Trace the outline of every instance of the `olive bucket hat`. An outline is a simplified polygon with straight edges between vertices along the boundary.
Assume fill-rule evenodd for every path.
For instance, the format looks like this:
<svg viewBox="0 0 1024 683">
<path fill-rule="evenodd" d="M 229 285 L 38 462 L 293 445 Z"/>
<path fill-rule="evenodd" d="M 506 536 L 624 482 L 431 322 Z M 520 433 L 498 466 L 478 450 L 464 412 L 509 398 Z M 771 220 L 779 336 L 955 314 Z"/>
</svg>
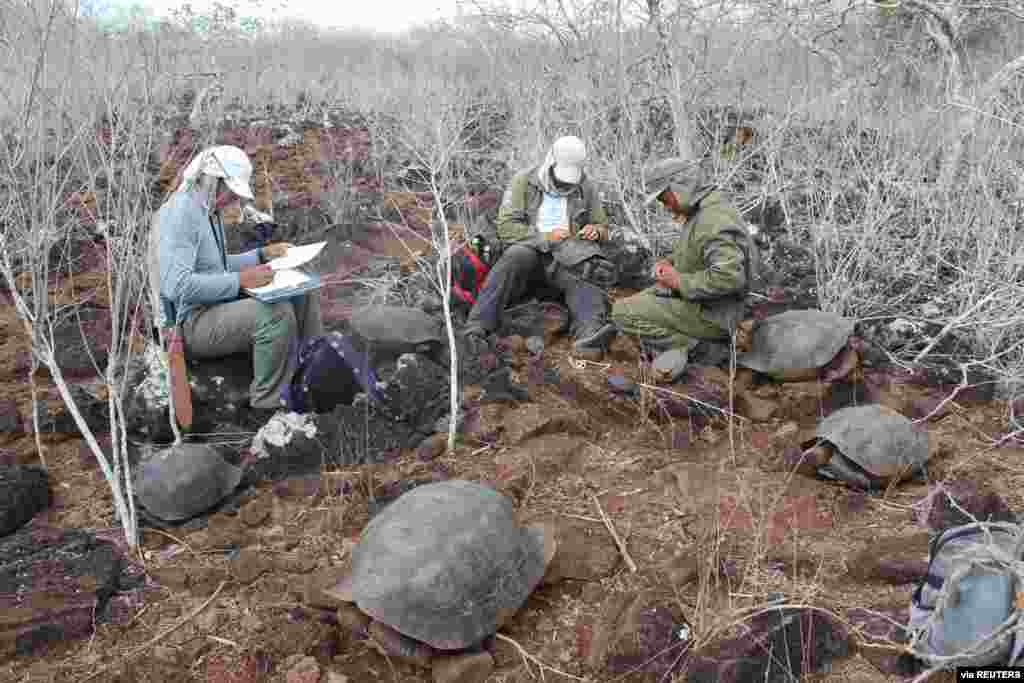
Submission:
<svg viewBox="0 0 1024 683">
<path fill-rule="evenodd" d="M 699 170 L 699 165 L 697 161 L 680 157 L 673 157 L 651 164 L 645 171 L 646 184 L 649 192 L 642 203 L 646 206 L 650 204 L 660 195 L 674 185 L 680 186 L 692 184 Z"/>
</svg>

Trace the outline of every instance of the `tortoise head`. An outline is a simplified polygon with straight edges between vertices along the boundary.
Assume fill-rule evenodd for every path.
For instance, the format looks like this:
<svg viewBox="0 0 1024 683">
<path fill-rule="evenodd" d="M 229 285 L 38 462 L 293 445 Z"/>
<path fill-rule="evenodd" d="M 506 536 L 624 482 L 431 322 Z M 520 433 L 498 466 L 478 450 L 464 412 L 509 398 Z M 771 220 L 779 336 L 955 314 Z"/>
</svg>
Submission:
<svg viewBox="0 0 1024 683">
<path fill-rule="evenodd" d="M 533 588 L 544 583 L 547 573 L 553 562 L 557 548 L 557 531 L 555 525 L 550 522 L 532 524 L 526 528 L 527 533 L 541 544 L 543 555 L 542 572 Z M 497 629 L 502 628 L 518 610 L 499 608 L 497 618 Z"/>
<path fill-rule="evenodd" d="M 552 522 L 546 522 L 529 526 L 529 531 L 543 543 L 543 566 L 546 574 L 553 561 L 557 551 L 558 540 L 557 539 L 557 530 L 555 526 Z"/>
<path fill-rule="evenodd" d="M 341 602 L 354 603 L 355 601 L 353 594 L 353 577 L 351 567 L 348 567 L 339 577 L 338 581 L 332 586 L 323 590 L 326 595 Z"/>
<path fill-rule="evenodd" d="M 735 339 L 736 348 L 737 352 L 744 353 L 752 351 L 754 331 L 759 321 L 753 318 L 741 321 L 737 325 Z"/>
</svg>

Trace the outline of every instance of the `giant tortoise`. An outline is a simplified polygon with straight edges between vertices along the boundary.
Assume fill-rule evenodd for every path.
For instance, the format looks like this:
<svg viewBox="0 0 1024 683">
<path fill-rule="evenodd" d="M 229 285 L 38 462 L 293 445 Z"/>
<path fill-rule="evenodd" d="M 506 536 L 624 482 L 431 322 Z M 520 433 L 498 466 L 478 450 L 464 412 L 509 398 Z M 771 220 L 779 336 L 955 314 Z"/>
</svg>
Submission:
<svg viewBox="0 0 1024 683">
<path fill-rule="evenodd" d="M 136 473 L 135 484 L 136 494 L 140 502 L 150 514 L 161 520 L 171 522 L 186 520 L 211 508 L 235 490 L 242 477 L 242 470 L 228 463 L 209 445 L 193 443 L 180 443 L 156 453 L 143 461 Z"/>
<path fill-rule="evenodd" d="M 422 666 L 434 666 L 436 679 L 438 665 L 456 655 L 483 662 L 484 667 L 491 667 L 489 655 L 479 651 L 484 640 L 493 635 L 524 603 L 543 577 L 555 553 L 554 531 L 543 527 L 520 527 L 515 520 L 511 500 L 489 487 L 465 480 L 450 480 L 420 486 L 403 494 L 370 520 L 352 554 L 351 571 L 331 593 L 359 609 L 348 613 L 344 620 L 363 619 L 360 630 L 365 629 L 377 646 L 388 654 L 401 656 Z"/>
<path fill-rule="evenodd" d="M 829 415 L 819 423 L 814 438 L 803 442 L 804 459 L 814 465 L 818 475 L 829 479 L 840 480 L 863 489 L 878 488 L 919 473 L 929 457 L 928 433 L 896 411 L 878 403 L 844 408 Z"/>
<path fill-rule="evenodd" d="M 354 311 L 349 321 L 353 332 L 369 354 L 376 359 L 391 357 L 396 358 L 405 353 L 422 353 L 430 357 L 437 356 L 444 346 L 446 340 L 444 327 L 441 320 L 415 308 L 385 305 L 372 305 Z"/>
<path fill-rule="evenodd" d="M 817 378 L 825 366 L 831 368 L 830 379 L 839 379 L 849 374 L 860 363 L 856 351 L 850 348 L 848 343 L 856 322 L 848 318 L 816 309 L 787 311 L 749 324 L 751 329 L 740 329 L 741 336 L 749 335 L 749 351 L 737 354 L 737 364 L 782 381 L 799 381 Z"/>
</svg>

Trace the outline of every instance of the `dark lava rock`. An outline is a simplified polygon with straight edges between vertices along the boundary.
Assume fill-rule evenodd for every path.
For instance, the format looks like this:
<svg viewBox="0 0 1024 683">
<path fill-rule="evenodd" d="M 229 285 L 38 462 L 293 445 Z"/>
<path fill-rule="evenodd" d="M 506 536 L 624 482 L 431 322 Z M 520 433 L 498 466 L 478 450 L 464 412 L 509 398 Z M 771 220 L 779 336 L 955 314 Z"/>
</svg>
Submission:
<svg viewBox="0 0 1024 683">
<path fill-rule="evenodd" d="M 17 405 L 15 401 L 11 399 L 0 401 L 0 439 L 9 440 L 19 437 L 25 433 L 24 422 Z"/>
<path fill-rule="evenodd" d="M 1016 517 L 1002 497 L 971 480 L 955 480 L 941 484 L 941 488 L 932 493 L 933 498 L 925 520 L 927 527 L 935 533 L 939 533 L 951 527 L 972 523 L 971 514 L 977 521 L 1016 522 Z M 950 496 L 956 501 L 956 505 L 951 504 Z"/>
<path fill-rule="evenodd" d="M 750 681 L 769 683 L 787 683 L 800 678 L 803 674 L 821 670 L 834 658 L 850 655 L 850 640 L 848 632 L 844 626 L 819 612 L 795 608 L 780 608 L 759 614 L 749 621 L 750 632 L 741 636 L 712 644 L 695 653 L 687 665 L 687 680 L 692 683 L 744 683 Z"/>
<path fill-rule="evenodd" d="M 37 513 L 47 508 L 50 502 L 50 493 L 47 473 L 43 468 L 33 465 L 12 465 L 0 467 L 0 536 L 6 536 L 28 522 Z"/>
<path fill-rule="evenodd" d="M 36 526 L 24 529 L 0 541 L 0 642 L 0 655 L 15 656 L 39 652 L 50 644 L 91 635 L 95 623 L 102 623 L 108 618 L 107 609 L 111 596 L 119 589 L 124 561 L 114 544 L 79 530 L 68 530 Z"/>
<path fill-rule="evenodd" d="M 249 392 L 253 377 L 251 354 L 235 354 L 221 358 L 188 362 L 188 373 L 191 386 L 194 419 L 192 432 L 215 432 L 218 425 L 230 424 L 254 426 L 249 403 Z M 125 403 L 125 416 L 130 433 L 144 436 L 149 441 L 166 444 L 174 439 L 170 426 L 168 399 L 166 380 L 141 361 L 132 371 L 131 389 Z"/>
</svg>

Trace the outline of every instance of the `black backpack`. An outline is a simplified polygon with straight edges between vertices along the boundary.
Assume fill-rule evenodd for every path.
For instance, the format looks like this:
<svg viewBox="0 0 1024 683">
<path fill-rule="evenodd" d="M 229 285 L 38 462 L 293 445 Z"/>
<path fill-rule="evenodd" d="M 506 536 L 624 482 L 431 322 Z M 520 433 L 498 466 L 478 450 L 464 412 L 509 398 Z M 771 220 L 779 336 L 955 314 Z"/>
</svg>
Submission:
<svg viewBox="0 0 1024 683">
<path fill-rule="evenodd" d="M 368 355 L 357 350 L 346 336 L 336 332 L 306 339 L 297 352 L 297 365 L 292 381 L 281 393 L 288 411 L 299 413 L 329 413 L 339 404 L 351 405 L 357 394 L 363 392 L 373 401 L 381 401 L 381 393 L 377 386 L 377 377 L 370 363 Z"/>
</svg>

